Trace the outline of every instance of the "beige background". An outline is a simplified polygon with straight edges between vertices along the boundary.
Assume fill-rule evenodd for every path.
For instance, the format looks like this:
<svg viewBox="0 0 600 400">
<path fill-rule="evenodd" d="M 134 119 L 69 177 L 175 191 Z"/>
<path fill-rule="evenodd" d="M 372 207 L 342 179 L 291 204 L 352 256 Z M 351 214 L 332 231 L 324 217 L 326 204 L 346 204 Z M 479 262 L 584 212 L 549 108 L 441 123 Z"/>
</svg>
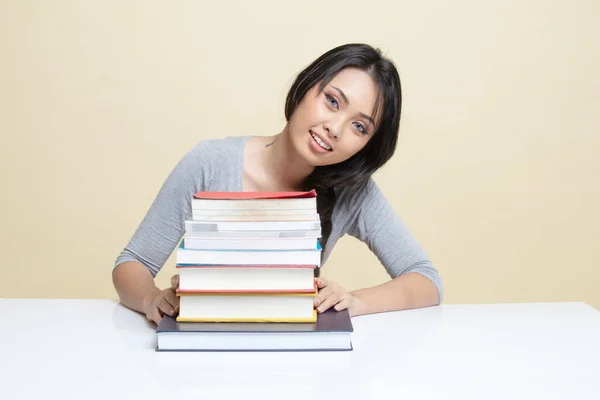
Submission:
<svg viewBox="0 0 600 400">
<path fill-rule="evenodd" d="M 405 97 L 398 155 L 375 176 L 394 208 L 428 252 L 444 278 L 447 303 L 550 301 L 583 301 L 600 308 L 600 132 L 600 4 L 596 1 L 516 1 L 494 2 L 462 1 L 225 2 L 179 1 L 0 1 L 0 178 L 3 184 L 0 199 L 0 297 L 115 298 L 111 277 L 111 265 L 136 228 L 163 181 L 179 158 L 200 140 L 229 135 L 277 133 L 283 126 L 283 98 L 296 73 L 324 51 L 346 42 L 366 42 L 383 48 L 399 66 Z M 351 289 L 383 282 L 388 277 L 366 246 L 347 237 L 338 244 L 323 273 Z M 157 279 L 163 287 L 174 270 L 171 258 Z"/>
</svg>

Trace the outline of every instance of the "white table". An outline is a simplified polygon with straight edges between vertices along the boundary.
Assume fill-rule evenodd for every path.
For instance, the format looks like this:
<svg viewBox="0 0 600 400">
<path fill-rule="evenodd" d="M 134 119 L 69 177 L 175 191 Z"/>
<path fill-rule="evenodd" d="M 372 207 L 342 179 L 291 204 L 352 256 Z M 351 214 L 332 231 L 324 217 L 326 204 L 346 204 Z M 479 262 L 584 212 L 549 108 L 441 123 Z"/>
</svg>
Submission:
<svg viewBox="0 0 600 400">
<path fill-rule="evenodd" d="M 154 327 L 142 316 L 111 300 L 68 300 L 0 299 L 0 399 L 166 399 L 181 400 L 191 398 L 224 399 L 408 399 L 600 399 L 600 312 L 582 303 L 475 305 L 447 305 L 426 309 L 354 317 L 353 351 L 322 353 L 155 353 Z"/>
</svg>

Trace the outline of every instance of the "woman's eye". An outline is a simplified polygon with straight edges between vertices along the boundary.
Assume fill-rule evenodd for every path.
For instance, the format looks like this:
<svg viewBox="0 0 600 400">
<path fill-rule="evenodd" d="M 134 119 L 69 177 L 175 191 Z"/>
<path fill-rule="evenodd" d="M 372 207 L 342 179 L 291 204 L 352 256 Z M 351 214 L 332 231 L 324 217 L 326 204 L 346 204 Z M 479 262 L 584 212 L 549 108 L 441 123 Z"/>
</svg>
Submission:
<svg viewBox="0 0 600 400">
<path fill-rule="evenodd" d="M 365 134 L 367 133 L 366 129 L 362 124 L 358 123 L 354 123 L 354 124 L 356 128 L 360 133 Z"/>
<path fill-rule="evenodd" d="M 337 109 L 338 109 L 338 105 L 337 100 L 330 95 L 329 94 L 325 94 L 327 101 L 331 106 Z"/>
</svg>

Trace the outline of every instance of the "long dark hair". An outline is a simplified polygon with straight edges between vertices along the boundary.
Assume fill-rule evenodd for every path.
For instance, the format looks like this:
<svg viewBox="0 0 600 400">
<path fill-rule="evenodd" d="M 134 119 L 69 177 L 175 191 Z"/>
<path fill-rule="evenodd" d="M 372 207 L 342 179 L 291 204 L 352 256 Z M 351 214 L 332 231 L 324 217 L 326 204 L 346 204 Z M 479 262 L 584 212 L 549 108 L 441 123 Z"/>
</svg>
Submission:
<svg viewBox="0 0 600 400">
<path fill-rule="evenodd" d="M 372 137 L 368 142 L 357 154 L 338 164 L 317 167 L 304 181 L 304 190 L 316 189 L 317 193 L 317 208 L 321 218 L 322 232 L 321 245 L 325 247 L 332 228 L 331 218 L 336 199 L 335 189 L 345 188 L 352 191 L 359 190 L 367 183 L 372 174 L 389 160 L 395 151 L 398 137 L 401 109 L 401 87 L 399 75 L 393 62 L 383 56 L 381 51 L 365 44 L 346 44 L 327 51 L 314 61 L 297 76 L 288 93 L 285 105 L 285 118 L 289 121 L 297 106 L 312 87 L 318 83 L 321 91 L 343 68 L 353 67 L 364 71 L 369 74 L 378 86 L 378 94 L 373 117 L 379 123 Z"/>
</svg>

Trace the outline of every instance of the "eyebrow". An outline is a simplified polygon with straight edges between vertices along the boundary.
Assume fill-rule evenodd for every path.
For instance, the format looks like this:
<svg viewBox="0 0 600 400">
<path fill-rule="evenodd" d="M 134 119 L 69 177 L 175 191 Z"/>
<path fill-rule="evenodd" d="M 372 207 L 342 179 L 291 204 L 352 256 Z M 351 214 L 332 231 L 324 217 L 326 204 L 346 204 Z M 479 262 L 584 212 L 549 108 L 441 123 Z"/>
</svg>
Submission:
<svg viewBox="0 0 600 400">
<path fill-rule="evenodd" d="M 347 97 L 343 91 L 339 88 L 334 86 L 330 86 L 333 88 L 337 91 L 338 91 L 340 95 L 344 101 L 347 105 L 350 103 Z M 368 120 L 371 124 L 375 125 L 375 122 L 373 118 L 361 112 L 359 112 L 359 115 L 364 118 Z"/>
</svg>

